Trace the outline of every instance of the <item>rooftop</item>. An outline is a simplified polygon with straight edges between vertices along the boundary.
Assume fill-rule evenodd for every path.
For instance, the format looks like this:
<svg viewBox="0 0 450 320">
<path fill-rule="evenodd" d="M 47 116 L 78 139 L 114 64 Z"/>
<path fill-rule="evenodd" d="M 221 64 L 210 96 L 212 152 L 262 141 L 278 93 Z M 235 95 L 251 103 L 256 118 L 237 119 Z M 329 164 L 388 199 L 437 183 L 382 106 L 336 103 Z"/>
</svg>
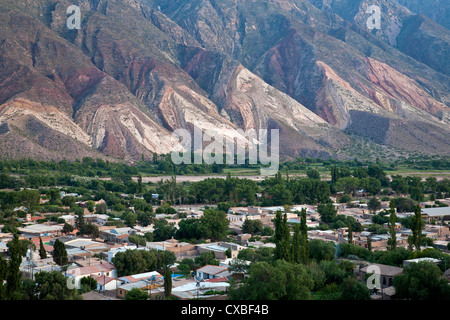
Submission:
<svg viewBox="0 0 450 320">
<path fill-rule="evenodd" d="M 226 267 L 217 266 L 211 265 L 207 265 L 203 267 L 196 270 L 199 272 L 205 273 L 211 275 L 215 275 L 228 270 Z"/>
</svg>

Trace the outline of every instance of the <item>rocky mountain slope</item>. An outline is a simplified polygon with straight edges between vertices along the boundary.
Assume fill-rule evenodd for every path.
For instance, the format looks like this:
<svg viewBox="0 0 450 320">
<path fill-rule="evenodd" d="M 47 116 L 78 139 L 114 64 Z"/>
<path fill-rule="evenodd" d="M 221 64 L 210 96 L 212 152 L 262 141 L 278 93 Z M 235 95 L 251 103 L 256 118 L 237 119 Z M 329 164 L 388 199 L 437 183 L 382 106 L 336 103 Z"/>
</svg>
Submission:
<svg viewBox="0 0 450 320">
<path fill-rule="evenodd" d="M 353 155 L 342 151 L 357 140 L 371 141 L 396 151 L 450 154 L 450 64 L 448 59 L 450 31 L 429 18 L 422 16 L 392 0 L 363 1 L 273 0 L 268 1 L 234 0 L 77 0 L 82 14 L 81 30 L 68 30 L 66 8 L 75 3 L 65 0 L 5 0 L 0 3 L 0 148 L 2 158 L 31 157 L 46 159 L 76 158 L 88 155 L 128 161 L 151 159 L 152 153 L 169 153 L 178 145 L 170 133 L 178 128 L 212 130 L 229 138 L 245 141 L 242 129 L 280 129 L 281 156 L 348 157 Z M 379 4 L 386 16 L 382 30 L 370 31 L 365 25 L 368 4 Z"/>
</svg>

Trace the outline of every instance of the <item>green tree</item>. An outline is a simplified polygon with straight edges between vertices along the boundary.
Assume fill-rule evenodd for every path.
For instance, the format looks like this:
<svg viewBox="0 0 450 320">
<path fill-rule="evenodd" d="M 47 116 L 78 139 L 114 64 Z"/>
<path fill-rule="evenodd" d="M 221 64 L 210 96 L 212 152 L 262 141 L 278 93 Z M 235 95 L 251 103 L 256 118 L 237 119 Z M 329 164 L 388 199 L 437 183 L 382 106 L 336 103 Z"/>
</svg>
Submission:
<svg viewBox="0 0 450 320">
<path fill-rule="evenodd" d="M 73 232 L 74 229 L 73 226 L 67 223 L 64 223 L 63 227 L 62 232 L 66 234 L 69 233 Z"/>
<path fill-rule="evenodd" d="M 68 257 L 67 253 L 66 248 L 63 242 L 62 242 L 58 239 L 56 239 L 54 245 L 54 249 L 52 253 L 53 259 L 59 266 L 63 266 L 68 264 Z"/>
<path fill-rule="evenodd" d="M 205 231 L 207 235 L 212 241 L 216 241 L 225 238 L 228 233 L 229 229 L 229 221 L 226 214 L 224 212 L 210 209 L 206 209 L 203 215 L 200 219 L 201 223 L 205 227 Z"/>
<path fill-rule="evenodd" d="M 20 265 L 22 261 L 23 254 L 21 254 L 20 244 L 18 234 L 14 232 L 13 239 L 9 244 L 9 250 L 10 260 L 8 264 L 8 269 L 6 277 L 6 298 L 9 300 L 14 300 L 18 299 L 18 291 L 20 287 L 21 272 L 20 271 Z"/>
<path fill-rule="evenodd" d="M 229 296 L 234 300 L 307 300 L 311 298 L 310 291 L 315 286 L 305 266 L 298 264 L 289 263 L 283 260 L 277 260 L 273 266 L 266 262 L 256 262 L 249 268 L 248 277 L 244 278 L 241 285 L 232 284 L 229 291 Z"/>
<path fill-rule="evenodd" d="M 290 262 L 292 258 L 291 254 L 291 250 L 290 245 L 291 247 L 290 234 L 289 227 L 287 223 L 287 214 L 282 215 L 281 211 L 277 211 L 275 219 L 275 246 L 276 244 L 275 253 L 275 259 L 283 259 Z"/>
<path fill-rule="evenodd" d="M 316 262 L 319 262 L 323 260 L 329 260 L 327 261 L 333 260 L 335 259 L 336 249 L 336 248 L 332 243 L 326 242 L 322 240 L 316 239 L 312 239 L 312 240 L 308 242 L 309 257 L 312 259 L 316 260 Z"/>
<path fill-rule="evenodd" d="M 172 273 L 170 269 L 166 267 L 165 269 L 164 276 L 164 289 L 165 297 L 167 298 L 171 295 L 172 289 Z"/>
<path fill-rule="evenodd" d="M 80 282 L 81 292 L 86 293 L 84 292 L 89 292 L 97 289 L 97 281 L 93 278 L 90 276 L 86 277 L 84 277 L 80 279 Z"/>
<path fill-rule="evenodd" d="M 207 252 L 203 252 L 200 256 L 195 258 L 195 265 L 199 266 L 197 267 L 202 267 L 206 265 L 219 265 L 219 260 L 216 259 L 215 256 L 214 252 L 210 251 L 205 251 Z"/>
<path fill-rule="evenodd" d="M 125 300 L 148 300 L 149 298 L 149 296 L 147 292 L 138 288 L 134 288 L 132 289 L 126 293 L 125 298 Z"/>
<path fill-rule="evenodd" d="M 308 235 L 307 233 L 308 231 L 306 214 L 306 210 L 304 207 L 301 212 L 301 213 L 300 234 L 301 232 L 300 239 L 301 244 L 300 247 L 300 259 L 303 264 L 307 264 L 308 262 L 309 254 L 308 239 Z"/>
<path fill-rule="evenodd" d="M 372 212 L 376 212 L 376 211 L 381 209 L 381 202 L 377 199 L 374 197 L 375 198 L 371 198 L 368 203 L 368 209 Z"/>
<path fill-rule="evenodd" d="M 367 286 L 363 282 L 359 281 L 352 277 L 348 277 L 342 282 L 340 290 L 342 292 L 341 296 L 341 300 L 371 300 L 369 288 L 368 290 Z"/>
<path fill-rule="evenodd" d="M 422 232 L 424 225 L 424 221 L 422 220 L 422 216 L 421 209 L 419 205 L 417 205 L 414 210 L 414 215 L 412 221 L 412 230 L 411 241 L 412 243 L 415 247 L 417 251 L 420 251 L 420 248 L 422 240 Z"/>
<path fill-rule="evenodd" d="M 164 241 L 170 239 L 175 235 L 176 229 L 173 223 L 169 224 L 167 220 L 163 219 L 159 219 L 155 221 L 153 235 L 154 241 Z"/>
<path fill-rule="evenodd" d="M 320 180 L 320 172 L 318 170 L 311 168 L 309 168 L 306 173 L 307 173 L 307 177 L 310 179 L 315 179 Z"/>
<path fill-rule="evenodd" d="M 70 289 L 67 285 L 67 279 L 62 273 L 58 271 L 50 272 L 46 272 L 42 271 L 44 272 L 37 273 L 35 277 L 36 297 L 39 300 L 82 300 L 82 298 L 76 289 Z"/>
<path fill-rule="evenodd" d="M 428 262 L 419 262 L 417 263 L 413 263 L 403 269 L 403 273 L 395 277 L 393 282 L 396 292 L 396 299 L 425 300 L 446 300 L 450 299 L 450 287 L 447 279 L 443 275 L 442 271 L 432 263 Z"/>
<path fill-rule="evenodd" d="M 293 262 L 298 263 L 302 262 L 301 261 L 300 242 L 300 226 L 299 224 L 295 224 L 294 227 L 294 234 L 292 238 L 292 243 L 291 247 L 292 253 L 291 252 Z"/>
<path fill-rule="evenodd" d="M 389 227 L 389 231 L 390 237 L 389 235 L 388 243 L 390 250 L 394 250 L 397 246 L 396 233 L 395 227 L 396 221 L 396 217 L 395 200 L 391 200 L 390 205 L 390 210 Z"/>
<path fill-rule="evenodd" d="M 336 219 L 337 215 L 337 211 L 335 207 L 332 203 L 328 203 L 326 204 L 320 204 L 317 209 L 320 215 L 321 219 L 324 223 L 330 223 L 334 221 Z"/>
<path fill-rule="evenodd" d="M 46 251 L 41 237 L 39 237 L 40 241 L 40 247 L 39 252 L 41 260 L 42 259 L 46 259 L 47 257 Z"/>
</svg>

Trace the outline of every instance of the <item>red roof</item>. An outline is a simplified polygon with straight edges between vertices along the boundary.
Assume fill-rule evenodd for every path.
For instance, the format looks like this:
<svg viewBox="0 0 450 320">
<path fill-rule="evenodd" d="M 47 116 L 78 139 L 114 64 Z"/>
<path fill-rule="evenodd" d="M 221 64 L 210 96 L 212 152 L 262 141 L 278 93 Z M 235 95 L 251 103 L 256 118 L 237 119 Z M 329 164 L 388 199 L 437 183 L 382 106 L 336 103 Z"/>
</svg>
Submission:
<svg viewBox="0 0 450 320">
<path fill-rule="evenodd" d="M 220 278 L 208 279 L 204 281 L 207 282 L 213 282 L 211 283 L 220 282 L 224 282 L 228 281 L 227 278 L 223 277 L 218 277 Z"/>
<path fill-rule="evenodd" d="M 66 272 L 73 275 L 88 275 L 96 273 L 105 272 L 109 272 L 115 269 L 114 265 L 108 262 L 103 263 L 91 266 L 87 266 L 69 270 Z"/>
<path fill-rule="evenodd" d="M 106 283 L 106 284 L 116 279 L 106 276 L 96 275 L 92 275 L 92 278 L 96 280 L 98 284 L 103 285 Z"/>
</svg>

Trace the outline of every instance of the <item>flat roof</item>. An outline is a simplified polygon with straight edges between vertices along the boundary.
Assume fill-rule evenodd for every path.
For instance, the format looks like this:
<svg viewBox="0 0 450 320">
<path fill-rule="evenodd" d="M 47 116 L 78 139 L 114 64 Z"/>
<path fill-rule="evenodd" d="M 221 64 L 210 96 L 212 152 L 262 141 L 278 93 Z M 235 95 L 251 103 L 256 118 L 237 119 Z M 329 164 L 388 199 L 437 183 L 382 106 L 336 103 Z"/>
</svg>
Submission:
<svg viewBox="0 0 450 320">
<path fill-rule="evenodd" d="M 450 207 L 439 207 L 437 208 L 426 208 L 422 209 L 422 214 L 428 215 L 429 216 L 443 216 L 450 215 Z"/>
</svg>

